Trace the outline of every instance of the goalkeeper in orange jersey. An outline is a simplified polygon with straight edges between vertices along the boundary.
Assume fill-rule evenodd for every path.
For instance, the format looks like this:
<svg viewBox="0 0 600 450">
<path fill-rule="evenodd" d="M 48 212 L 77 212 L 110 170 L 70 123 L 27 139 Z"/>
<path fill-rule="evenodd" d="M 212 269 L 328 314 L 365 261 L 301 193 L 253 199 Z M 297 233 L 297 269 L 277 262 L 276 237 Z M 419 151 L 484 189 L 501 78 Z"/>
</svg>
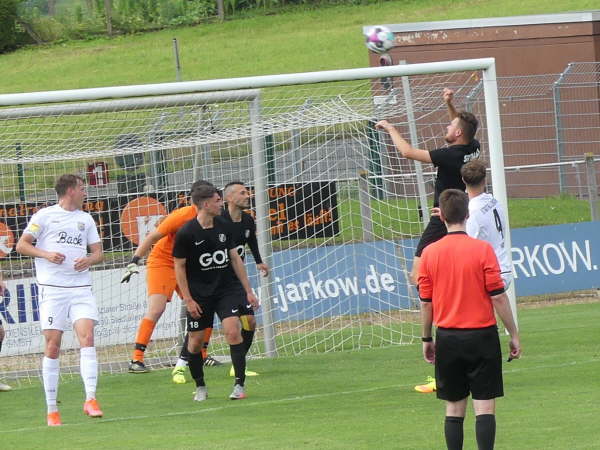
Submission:
<svg viewBox="0 0 600 450">
<path fill-rule="evenodd" d="M 145 373 L 150 371 L 144 362 L 144 353 L 149 343 L 155 327 L 175 291 L 179 292 L 176 282 L 172 252 L 175 235 L 184 224 L 196 217 L 197 213 L 197 207 L 193 205 L 180 208 L 167 215 L 157 228 L 148 234 L 136 250 L 122 278 L 121 283 L 128 283 L 132 275 L 139 273 L 138 265 L 140 260 L 150 252 L 147 263 L 147 285 L 148 305 L 147 310 L 139 325 L 135 340 L 135 346 L 129 368 L 129 373 Z M 191 192 L 203 185 L 213 185 L 207 181 L 199 180 L 192 184 Z M 205 362 L 213 359 L 203 353 Z M 220 364 L 217 360 L 212 360 L 210 365 Z"/>
</svg>

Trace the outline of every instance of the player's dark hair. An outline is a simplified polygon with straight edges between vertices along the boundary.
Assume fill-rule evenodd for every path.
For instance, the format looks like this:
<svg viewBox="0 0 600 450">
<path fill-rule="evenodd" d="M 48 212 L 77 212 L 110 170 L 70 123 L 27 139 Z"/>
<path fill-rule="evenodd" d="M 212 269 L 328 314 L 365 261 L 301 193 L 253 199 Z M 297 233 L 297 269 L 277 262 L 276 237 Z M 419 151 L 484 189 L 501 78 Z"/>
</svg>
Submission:
<svg viewBox="0 0 600 450">
<path fill-rule="evenodd" d="M 65 196 L 69 188 L 73 188 L 77 187 L 78 181 L 85 183 L 85 180 L 81 177 L 77 175 L 71 174 L 65 174 L 60 176 L 57 180 L 55 185 L 55 189 L 59 198 Z"/>
<path fill-rule="evenodd" d="M 457 189 L 447 189 L 442 192 L 439 199 L 441 212 L 447 224 L 451 225 L 454 224 L 461 224 L 468 218 L 468 205 L 469 201 L 468 196 L 465 192 Z"/>
<path fill-rule="evenodd" d="M 196 180 L 192 185 L 190 189 L 190 196 L 191 196 L 195 188 L 199 187 L 200 186 L 206 185 L 210 186 L 214 186 L 211 182 L 204 180 Z"/>
<path fill-rule="evenodd" d="M 462 131 L 467 141 L 470 142 L 474 139 L 478 126 L 478 120 L 471 112 L 462 111 L 457 114 L 457 116 L 459 119 L 459 126 Z"/>
<path fill-rule="evenodd" d="M 239 180 L 235 180 L 226 184 L 224 188 L 224 191 L 231 186 L 237 185 L 241 185 L 245 187 L 245 183 Z"/>
<path fill-rule="evenodd" d="M 478 186 L 485 182 L 486 174 L 486 165 L 482 161 L 478 160 L 472 160 L 462 166 L 461 171 L 461 175 L 466 185 L 471 186 Z"/>
<path fill-rule="evenodd" d="M 193 204 L 199 207 L 202 202 L 212 198 L 216 194 L 220 194 L 217 188 L 212 185 L 200 185 L 195 188 L 192 192 L 192 200 Z"/>
<path fill-rule="evenodd" d="M 247 186 L 243 182 L 238 180 L 234 180 L 226 184 L 223 190 L 223 194 L 226 195 L 227 195 L 228 189 L 233 186 L 238 185 L 240 185 L 244 187 Z"/>
</svg>

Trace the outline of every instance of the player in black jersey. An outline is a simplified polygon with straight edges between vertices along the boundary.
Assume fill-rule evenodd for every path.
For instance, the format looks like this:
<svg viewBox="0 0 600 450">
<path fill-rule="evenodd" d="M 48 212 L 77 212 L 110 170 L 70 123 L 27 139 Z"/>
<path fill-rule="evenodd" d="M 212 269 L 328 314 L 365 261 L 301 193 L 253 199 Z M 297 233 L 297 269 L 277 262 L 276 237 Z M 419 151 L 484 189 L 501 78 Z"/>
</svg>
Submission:
<svg viewBox="0 0 600 450">
<path fill-rule="evenodd" d="M 176 234 L 173 252 L 177 282 L 182 294 L 188 312 L 187 323 L 189 338 L 188 347 L 190 372 L 197 385 L 194 401 L 204 401 L 207 395 L 203 371 L 203 363 L 201 354 L 203 330 L 212 326 L 215 311 L 222 323 L 224 335 L 229 345 L 236 377 L 231 399 L 245 398 L 244 384 L 245 360 L 245 353 L 238 314 L 241 307 L 246 308 L 248 304 L 255 309 L 259 307 L 258 300 L 253 293 L 241 258 L 237 251 L 231 224 L 220 216 L 222 205 L 222 199 L 215 187 L 203 185 L 192 191 L 192 201 L 199 208 L 197 217 L 184 225 Z"/>
<path fill-rule="evenodd" d="M 480 156 L 480 143 L 474 138 L 478 125 L 478 121 L 474 115 L 468 112 L 457 111 L 452 103 L 454 92 L 446 87 L 443 91 L 443 99 L 448 109 L 448 113 L 451 121 L 447 127 L 444 139 L 448 146 L 428 151 L 414 148 L 402 137 L 394 126 L 384 120 L 377 123 L 376 127 L 387 131 L 400 154 L 409 159 L 434 164 L 437 168 L 437 174 L 435 182 L 433 207 L 439 207 L 439 196 L 445 189 L 458 189 L 464 191 L 466 187 L 462 179 L 460 171 L 464 164 Z M 425 229 L 417 246 L 410 276 L 412 282 L 416 287 L 421 254 L 426 246 L 444 237 L 447 233 L 446 227 L 438 215 L 430 216 L 430 221 Z M 422 393 L 430 393 L 436 391 L 436 380 L 429 376 L 425 384 L 415 386 L 415 390 Z"/>
<path fill-rule="evenodd" d="M 259 272 L 266 277 L 270 269 L 262 260 L 258 246 L 256 235 L 256 225 L 252 216 L 244 211 L 250 208 L 250 192 L 242 181 L 232 181 L 226 185 L 223 192 L 226 204 L 220 215 L 230 222 L 237 251 L 241 258 L 245 261 L 246 245 L 250 248 Z M 253 309 L 247 306 L 240 308 L 239 315 L 242 328 L 241 332 L 245 349 L 247 354 L 252 344 L 256 326 Z M 173 383 L 185 383 L 185 368 L 188 359 L 187 346 L 187 337 L 186 335 L 176 366 L 172 374 Z M 205 328 L 203 342 L 204 354 L 206 354 L 213 328 Z M 245 376 L 251 376 L 259 375 L 255 372 L 246 369 Z M 235 376 L 235 370 L 232 365 L 229 376 Z"/>
<path fill-rule="evenodd" d="M 447 127 L 444 139 L 448 145 L 431 151 L 417 149 L 413 147 L 403 138 L 395 127 L 384 119 L 375 126 L 388 132 L 397 150 L 403 157 L 421 162 L 430 163 L 437 167 L 437 175 L 435 180 L 434 199 L 433 207 L 439 207 L 439 196 L 445 189 L 458 189 L 464 191 L 465 186 L 460 173 L 462 165 L 480 156 L 480 143 L 474 138 L 478 125 L 478 121 L 474 115 L 468 112 L 457 111 L 452 102 L 454 92 L 446 87 L 443 91 L 443 99 L 447 106 L 451 122 Z M 438 216 L 431 216 L 429 223 L 424 231 L 416 249 L 411 276 L 412 282 L 417 286 L 418 267 L 421 254 L 426 246 L 444 237 L 447 231 L 445 226 Z"/>
</svg>

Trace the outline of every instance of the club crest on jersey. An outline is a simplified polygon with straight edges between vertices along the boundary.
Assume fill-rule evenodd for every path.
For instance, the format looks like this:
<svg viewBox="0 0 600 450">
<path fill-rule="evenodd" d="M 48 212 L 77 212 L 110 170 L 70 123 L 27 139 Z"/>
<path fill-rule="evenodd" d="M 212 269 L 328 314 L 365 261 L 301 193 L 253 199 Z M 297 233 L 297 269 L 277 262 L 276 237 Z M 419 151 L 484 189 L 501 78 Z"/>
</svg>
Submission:
<svg viewBox="0 0 600 450">
<path fill-rule="evenodd" d="M 248 229 L 246 229 L 244 233 L 245 234 L 245 238 L 248 238 L 250 234 L 250 230 Z"/>
<path fill-rule="evenodd" d="M 85 229 L 85 223 L 79 222 L 77 222 L 77 226 L 79 231 L 84 231 Z"/>
<path fill-rule="evenodd" d="M 221 242 L 225 242 L 226 240 L 226 235 L 222 233 L 221 232 L 218 236 L 219 241 Z"/>
</svg>

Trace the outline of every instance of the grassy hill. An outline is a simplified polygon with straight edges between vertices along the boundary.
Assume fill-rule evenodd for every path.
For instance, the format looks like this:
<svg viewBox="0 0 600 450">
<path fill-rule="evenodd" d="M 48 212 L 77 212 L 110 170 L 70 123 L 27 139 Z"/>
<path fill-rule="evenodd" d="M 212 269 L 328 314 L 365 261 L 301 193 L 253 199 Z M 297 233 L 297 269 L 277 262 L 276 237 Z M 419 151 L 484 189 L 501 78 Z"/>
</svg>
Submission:
<svg viewBox="0 0 600 450">
<path fill-rule="evenodd" d="M 298 8 L 272 15 L 254 15 L 225 22 L 108 39 L 62 43 L 50 46 L 25 48 L 11 54 L 0 55 L 0 65 L 3 81 L 0 85 L 0 93 L 10 93 L 175 81 L 172 47 L 172 38 L 177 37 L 180 43 L 184 80 L 194 80 L 363 67 L 368 65 L 366 48 L 363 44 L 362 26 L 383 23 L 398 23 L 547 13 L 591 9 L 598 6 L 593 0 L 563 0 L 545 3 L 534 0 L 454 0 L 395 0 L 366 5 L 325 7 L 311 10 Z"/>
</svg>

